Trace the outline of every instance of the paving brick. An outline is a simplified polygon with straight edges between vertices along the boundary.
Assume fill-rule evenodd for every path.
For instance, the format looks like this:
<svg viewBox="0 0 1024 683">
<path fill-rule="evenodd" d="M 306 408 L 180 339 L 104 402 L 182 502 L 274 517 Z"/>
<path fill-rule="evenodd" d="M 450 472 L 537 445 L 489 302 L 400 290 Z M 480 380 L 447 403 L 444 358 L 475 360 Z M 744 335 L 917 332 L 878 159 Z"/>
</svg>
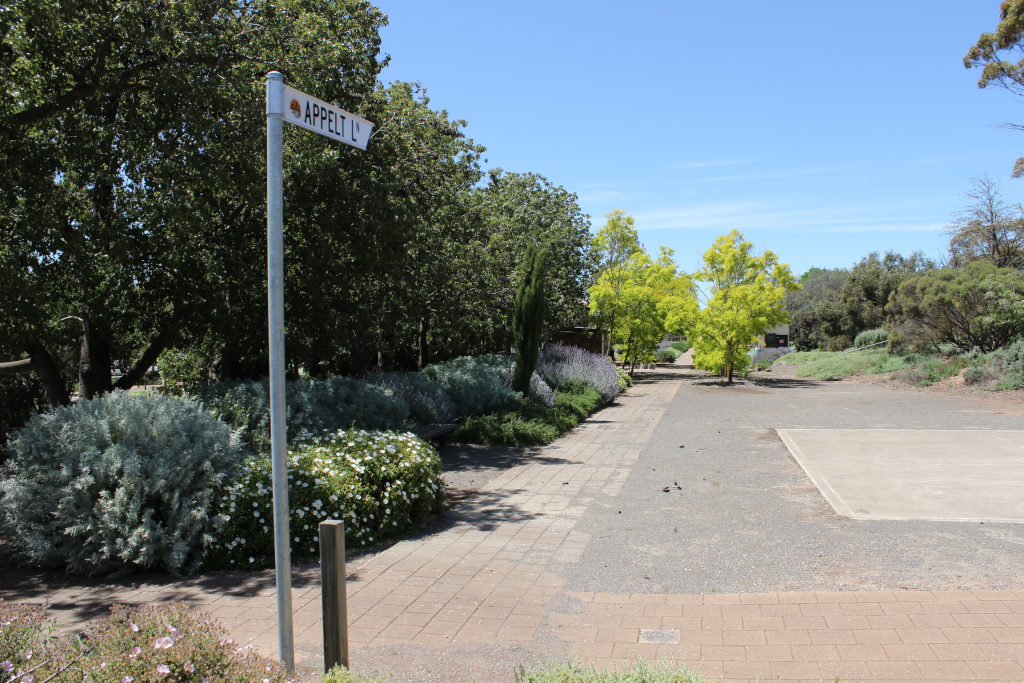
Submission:
<svg viewBox="0 0 1024 683">
<path fill-rule="evenodd" d="M 855 631 L 844 629 L 828 629 L 826 630 L 812 630 L 808 631 L 812 643 L 818 645 L 855 644 L 859 642 Z"/>
<path fill-rule="evenodd" d="M 772 662 L 772 673 L 775 677 L 787 680 L 810 680 L 819 681 L 822 675 L 820 667 L 817 662 L 805 662 L 793 661 L 791 662 Z"/>
<path fill-rule="evenodd" d="M 996 679 L 1002 681 L 1017 681 L 1024 680 L 1024 668 L 1020 663 L 1011 661 L 968 661 L 967 664 L 977 677 Z"/>
<path fill-rule="evenodd" d="M 877 681 L 890 680 L 900 681 L 917 680 L 921 680 L 923 676 L 916 662 L 884 661 L 867 662 L 872 678 Z"/>
<path fill-rule="evenodd" d="M 722 639 L 723 645 L 766 645 L 766 638 L 764 632 L 759 630 L 722 630 Z"/>
<path fill-rule="evenodd" d="M 948 638 L 941 629 L 935 628 L 909 628 L 905 629 L 895 629 L 903 643 L 913 644 L 948 643 Z"/>
<path fill-rule="evenodd" d="M 975 678 L 975 674 L 967 664 L 961 661 L 949 660 L 918 661 L 917 666 L 924 680 L 931 681 L 942 679 L 962 680 L 967 680 Z"/>
<path fill-rule="evenodd" d="M 944 628 L 942 631 L 949 641 L 955 643 L 991 643 L 998 642 L 991 632 L 987 629 L 981 628 Z"/>
<path fill-rule="evenodd" d="M 985 659 L 985 655 L 977 644 L 953 642 L 944 644 L 938 643 L 929 644 L 937 659 L 942 660 L 955 660 L 960 661 L 977 660 L 981 660 Z"/>
</svg>

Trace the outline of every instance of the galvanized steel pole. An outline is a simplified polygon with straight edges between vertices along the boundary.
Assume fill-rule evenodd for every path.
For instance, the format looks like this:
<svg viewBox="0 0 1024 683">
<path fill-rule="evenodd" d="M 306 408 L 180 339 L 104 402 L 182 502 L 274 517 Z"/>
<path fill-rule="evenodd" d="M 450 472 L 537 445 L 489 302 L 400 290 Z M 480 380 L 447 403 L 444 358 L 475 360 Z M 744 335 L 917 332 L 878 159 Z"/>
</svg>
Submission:
<svg viewBox="0 0 1024 683">
<path fill-rule="evenodd" d="M 289 671 L 294 670 L 294 660 L 291 583 L 285 392 L 283 201 L 283 142 L 284 84 L 281 72 L 271 71 L 266 78 L 267 152 L 267 213 L 269 373 L 274 529 L 279 648 L 281 659 Z"/>
</svg>

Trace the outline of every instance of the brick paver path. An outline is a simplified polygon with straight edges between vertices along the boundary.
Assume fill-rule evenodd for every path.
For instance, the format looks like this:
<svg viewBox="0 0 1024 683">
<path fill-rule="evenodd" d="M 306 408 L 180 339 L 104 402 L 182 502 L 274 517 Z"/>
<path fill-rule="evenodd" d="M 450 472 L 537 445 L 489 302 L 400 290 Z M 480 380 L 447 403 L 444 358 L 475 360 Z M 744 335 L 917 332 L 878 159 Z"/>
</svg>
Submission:
<svg viewBox="0 0 1024 683">
<path fill-rule="evenodd" d="M 711 676 L 728 680 L 873 681 L 1024 681 L 1024 591 L 818 592 L 704 595 L 579 592 L 565 589 L 565 574 L 593 540 L 576 525 L 591 505 L 606 505 L 620 490 L 680 383 L 665 381 L 638 385 L 618 402 L 524 464 L 507 469 L 446 514 L 448 526 L 351 564 L 348 593 L 353 669 L 393 675 L 395 681 L 510 681 L 514 665 L 533 658 L 573 656 L 601 667 L 619 667 L 634 659 L 684 661 Z M 254 574 L 116 586 L 49 581 L 23 582 L 0 588 L 0 597 L 9 600 L 49 598 L 64 624 L 93 618 L 112 602 L 193 601 L 211 612 L 241 641 L 250 641 L 271 656 L 277 651 L 272 571 Z M 294 595 L 297 662 L 314 669 L 321 659 L 320 595 L 314 570 L 296 574 Z"/>
</svg>

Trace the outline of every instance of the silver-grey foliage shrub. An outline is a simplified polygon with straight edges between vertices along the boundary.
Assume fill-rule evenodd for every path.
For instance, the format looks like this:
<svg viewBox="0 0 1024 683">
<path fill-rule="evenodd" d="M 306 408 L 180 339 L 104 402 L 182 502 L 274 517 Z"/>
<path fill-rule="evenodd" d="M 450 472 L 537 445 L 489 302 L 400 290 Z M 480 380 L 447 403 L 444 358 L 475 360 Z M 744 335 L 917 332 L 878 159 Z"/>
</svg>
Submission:
<svg viewBox="0 0 1024 683">
<path fill-rule="evenodd" d="M 992 363 L 996 365 L 1001 378 L 995 388 L 1000 389 L 1024 389 L 1024 338 L 1018 340 L 992 353 Z"/>
<path fill-rule="evenodd" d="M 889 331 L 883 328 L 875 328 L 863 331 L 856 335 L 854 342 L 854 346 L 858 348 L 878 344 L 889 339 Z"/>
<path fill-rule="evenodd" d="M 501 354 L 489 354 L 480 356 L 462 357 L 428 366 L 422 370 L 422 375 L 447 395 L 455 407 L 456 415 L 460 417 L 478 414 L 515 396 L 516 392 L 511 389 L 511 375 L 514 362 L 512 356 Z"/>
<path fill-rule="evenodd" d="M 212 540 L 212 512 L 217 490 L 248 455 L 231 429 L 193 401 L 137 393 L 115 392 L 34 416 L 26 426 L 11 435 L 4 480 L 0 484 L 0 511 L 10 535 L 28 563 L 92 574 L 128 568 L 160 568 L 175 572 L 190 572 L 198 566 L 205 548 Z"/>
<path fill-rule="evenodd" d="M 599 354 L 592 353 L 581 348 L 559 344 L 546 345 L 542 350 L 537 368 L 538 374 L 552 387 L 559 390 L 574 385 L 588 386 L 596 390 L 606 402 L 612 401 L 621 391 L 619 377 L 615 367 L 607 358 Z"/>
<path fill-rule="evenodd" d="M 406 402 L 412 422 L 416 424 L 432 424 L 445 423 L 454 419 L 456 410 L 454 403 L 439 388 L 420 373 L 405 371 L 382 371 L 371 374 L 367 380 Z"/>
<path fill-rule="evenodd" d="M 287 428 L 289 442 L 301 434 L 313 434 L 355 427 L 367 429 L 404 429 L 413 426 L 409 403 L 389 388 L 365 380 L 347 377 L 331 377 L 324 379 L 301 378 L 286 383 Z M 243 430 L 244 438 L 256 452 L 268 452 L 270 441 L 269 416 L 269 383 L 264 379 L 260 381 L 229 381 L 207 386 L 200 395 L 205 406 L 226 422 Z"/>
</svg>

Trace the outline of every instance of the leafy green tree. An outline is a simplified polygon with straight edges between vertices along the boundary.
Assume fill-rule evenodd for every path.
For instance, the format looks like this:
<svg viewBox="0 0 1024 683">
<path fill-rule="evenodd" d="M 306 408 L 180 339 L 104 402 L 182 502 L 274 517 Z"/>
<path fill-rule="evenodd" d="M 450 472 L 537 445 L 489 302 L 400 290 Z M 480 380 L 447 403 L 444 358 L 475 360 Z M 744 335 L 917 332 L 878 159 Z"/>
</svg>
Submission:
<svg viewBox="0 0 1024 683">
<path fill-rule="evenodd" d="M 905 256 L 889 251 L 883 256 L 873 252 L 853 266 L 845 284 L 841 300 L 846 320 L 844 335 L 852 342 L 858 332 L 885 326 L 886 320 L 886 306 L 892 293 L 904 280 L 934 268 L 934 263 L 918 252 Z"/>
<path fill-rule="evenodd" d="M 263 133 L 262 77 L 270 67 L 283 71 L 291 83 L 314 84 L 313 93 L 354 110 L 373 89 L 379 69 L 379 30 L 385 15 L 362 0 L 305 6 L 273 0 L 229 4 L 199 0 L 155 6 L 136 0 L 122 0 L 102 6 L 46 0 L 16 0 L 0 8 L 0 88 L 4 89 L 0 111 L 0 223 L 6 226 L 3 269 L 17 272 L 17 286 L 34 305 L 21 307 L 24 316 L 2 331 L 32 359 L 33 350 L 55 359 L 54 340 L 73 341 L 77 327 L 82 334 L 79 386 L 84 396 L 134 384 L 167 346 L 214 329 L 226 337 L 254 338 L 245 331 L 261 331 L 262 308 L 249 305 L 264 292 L 262 269 L 251 267 L 263 261 L 264 199 Z M 115 383 L 111 372 L 116 363 L 125 371 Z"/>
<path fill-rule="evenodd" d="M 667 331 L 679 331 L 691 317 L 696 307 L 693 284 L 689 277 L 678 272 L 672 250 L 662 247 L 656 260 L 641 249 L 632 253 L 621 265 L 603 270 L 589 292 L 591 311 L 596 318 L 615 322 L 610 329 L 611 343 L 621 349 L 623 359 L 632 372 L 636 364 L 650 360 L 658 344 Z"/>
<path fill-rule="evenodd" d="M 790 339 L 793 346 L 801 350 L 825 349 L 832 350 L 849 346 L 851 339 L 848 335 L 850 325 L 842 305 L 842 296 L 849 274 L 849 270 L 812 268 L 800 278 L 801 289 L 787 291 L 785 298 L 785 307 L 790 316 Z"/>
<path fill-rule="evenodd" d="M 513 321 L 513 334 L 516 357 L 513 375 L 512 389 L 526 394 L 529 390 L 531 377 L 537 364 L 543 327 L 545 303 L 545 271 L 546 249 L 530 244 L 524 258 L 522 279 L 517 289 Z"/>
<path fill-rule="evenodd" d="M 286 245 L 289 253 L 286 315 L 290 361 L 316 374 L 361 372 L 378 361 L 387 366 L 414 367 L 462 353 L 487 350 L 488 330 L 473 313 L 490 305 L 486 298 L 486 234 L 470 192 L 480 179 L 479 158 L 482 148 L 465 136 L 462 123 L 430 108 L 427 96 L 415 84 L 395 83 L 374 92 L 364 103 L 365 116 L 380 122 L 365 153 L 339 149 L 321 138 L 298 130 L 293 137 L 295 164 L 288 182 Z M 486 313 L 478 318 L 491 321 Z M 317 163 L 300 163 L 313 158 Z"/>
<path fill-rule="evenodd" d="M 937 349 L 940 343 L 952 343 L 963 352 L 976 347 L 986 353 L 1007 345 L 1024 334 L 1024 318 L 1020 314 L 1024 309 L 1024 274 L 1015 269 L 999 268 L 986 262 L 971 262 L 961 269 L 944 268 L 930 271 L 904 281 L 893 295 L 888 308 L 905 341 Z"/>
<path fill-rule="evenodd" d="M 1013 62 L 1005 58 L 1011 55 L 1018 56 L 1024 53 L 1024 0 L 1003 0 L 1000 6 L 1000 21 L 995 31 L 983 33 L 975 45 L 970 48 L 963 61 L 966 68 L 982 67 L 978 83 L 980 89 L 995 84 L 1017 95 L 1024 95 L 1024 58 Z M 1024 156 L 1017 159 L 1012 175 L 1016 177 L 1024 176 Z"/>
<path fill-rule="evenodd" d="M 749 363 L 747 350 L 761 332 L 789 319 L 784 304 L 785 293 L 799 287 L 788 266 L 779 262 L 777 257 L 771 250 L 755 256 L 752 243 L 744 239 L 741 233 L 733 229 L 728 235 L 720 236 L 704 255 L 702 269 L 695 274 L 695 278 L 706 283 L 711 294 L 705 306 L 692 319 L 686 335 L 694 346 L 694 361 L 696 367 L 724 374 L 728 382 L 732 382 L 734 373 L 743 372 Z"/>
<path fill-rule="evenodd" d="M 597 309 L 597 321 L 599 325 L 608 329 L 608 339 L 607 350 L 609 357 L 613 357 L 613 347 L 612 338 L 616 323 L 616 317 L 620 309 L 619 302 L 621 291 L 629 276 L 627 268 L 631 258 L 644 250 L 640 244 L 634 218 L 619 208 L 606 215 L 606 223 L 593 238 L 593 250 L 598 263 L 597 270 L 606 286 L 601 288 L 601 295 L 606 298 Z"/>
<path fill-rule="evenodd" d="M 591 245 L 589 216 L 581 212 L 576 195 L 534 173 L 518 174 L 495 169 L 490 171 L 487 184 L 475 193 L 477 209 L 487 239 L 486 250 L 488 256 L 485 268 L 488 281 L 485 291 L 491 307 L 481 309 L 479 314 L 492 331 L 494 348 L 509 348 L 514 294 L 522 276 L 519 265 L 529 244 L 549 244 L 546 262 L 546 327 L 550 330 L 571 328 L 586 319 L 586 292 L 591 282 L 595 265 Z"/>
<path fill-rule="evenodd" d="M 1019 206 L 1011 208 L 1002 198 L 997 181 L 987 177 L 975 178 L 967 197 L 972 203 L 960 213 L 948 230 L 950 237 L 950 266 L 959 268 L 970 261 L 984 260 L 998 267 L 1024 268 L 1024 208 Z"/>
</svg>

